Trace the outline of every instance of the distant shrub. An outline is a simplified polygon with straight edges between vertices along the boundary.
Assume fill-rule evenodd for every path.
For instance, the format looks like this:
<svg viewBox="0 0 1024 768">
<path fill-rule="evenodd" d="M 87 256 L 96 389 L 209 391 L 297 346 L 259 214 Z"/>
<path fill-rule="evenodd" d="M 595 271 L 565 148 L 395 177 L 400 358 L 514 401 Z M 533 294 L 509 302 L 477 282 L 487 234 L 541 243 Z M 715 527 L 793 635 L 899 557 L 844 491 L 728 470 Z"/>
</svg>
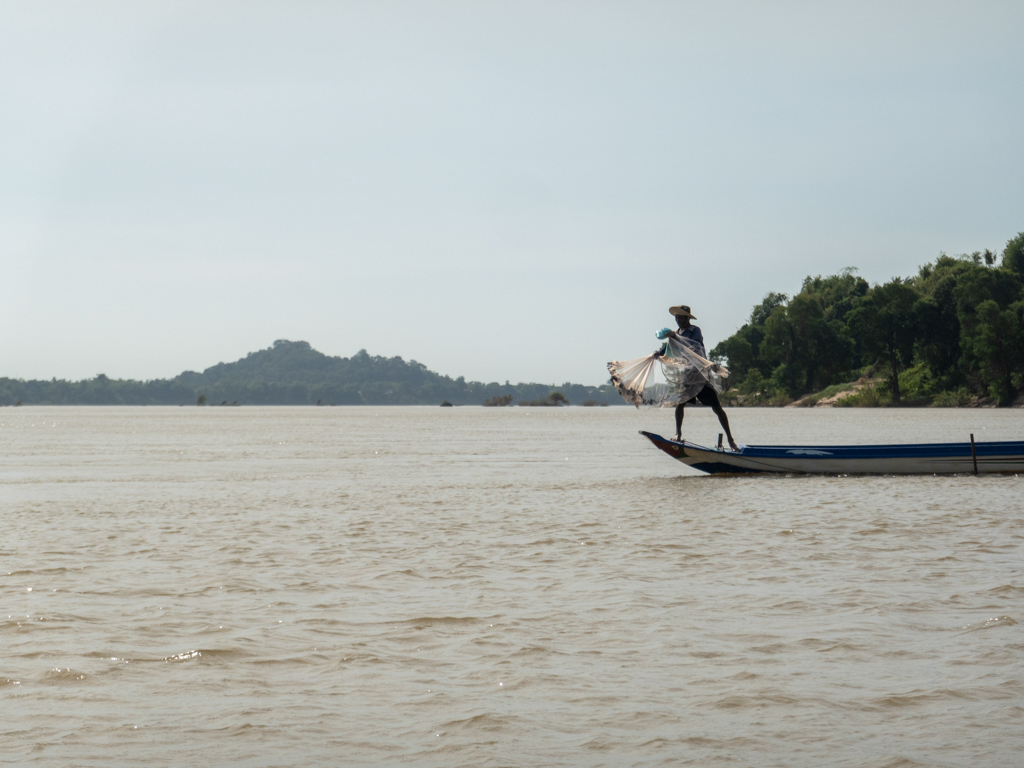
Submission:
<svg viewBox="0 0 1024 768">
<path fill-rule="evenodd" d="M 795 405 L 798 407 L 813 407 L 825 396 L 820 393 L 813 394 L 796 401 Z"/>
<path fill-rule="evenodd" d="M 564 404 L 569 406 L 570 402 L 561 392 L 554 391 L 550 393 L 546 399 L 540 399 L 529 401 L 520 401 L 519 406 L 545 407 L 558 406 Z"/>
<path fill-rule="evenodd" d="M 733 406 L 738 404 L 739 400 L 738 396 L 740 392 L 735 387 L 719 394 L 720 402 L 726 406 Z"/>
<path fill-rule="evenodd" d="M 928 369 L 924 364 L 919 364 L 899 373 L 899 385 L 902 399 L 910 404 L 923 404 L 928 402 L 934 393 L 935 387 L 935 382 Z"/>
<path fill-rule="evenodd" d="M 765 388 L 766 383 L 764 378 L 757 369 L 752 369 L 739 386 L 739 394 L 755 396 L 761 393 Z"/>
<path fill-rule="evenodd" d="M 501 407 L 510 406 L 514 400 L 514 396 L 510 394 L 505 395 L 495 396 L 484 401 L 483 405 L 489 407 Z"/>
<path fill-rule="evenodd" d="M 835 407 L 883 407 L 891 404 L 891 398 L 887 396 L 887 393 L 883 392 L 881 386 L 865 386 L 856 393 L 840 399 L 836 401 Z"/>
<path fill-rule="evenodd" d="M 969 405 L 971 401 L 971 392 L 965 387 L 961 387 L 955 390 L 942 392 L 935 396 L 931 404 L 936 407 L 963 407 Z"/>
<path fill-rule="evenodd" d="M 855 387 L 855 383 L 851 381 L 832 385 L 816 393 L 806 396 L 794 404 L 799 407 L 813 407 L 818 404 L 821 400 L 831 398 L 845 391 L 852 391 Z"/>
</svg>

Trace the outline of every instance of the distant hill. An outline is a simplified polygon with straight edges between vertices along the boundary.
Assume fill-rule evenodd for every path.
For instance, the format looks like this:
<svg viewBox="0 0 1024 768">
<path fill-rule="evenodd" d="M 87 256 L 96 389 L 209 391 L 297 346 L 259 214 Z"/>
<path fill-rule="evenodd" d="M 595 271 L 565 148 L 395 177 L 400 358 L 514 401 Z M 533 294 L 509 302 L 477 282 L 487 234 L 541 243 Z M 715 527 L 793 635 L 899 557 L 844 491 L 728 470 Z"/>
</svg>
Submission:
<svg viewBox="0 0 1024 768">
<path fill-rule="evenodd" d="M 611 385 L 596 387 L 567 383 L 556 385 L 529 383 L 509 384 L 470 382 L 438 374 L 417 362 L 371 355 L 364 349 L 349 358 L 324 355 L 303 341 L 277 340 L 271 347 L 251 353 L 236 362 L 217 364 L 201 372 L 186 371 L 174 378 L 146 381 L 110 379 L 102 374 L 92 379 L 74 382 L 55 379 L 48 381 L 0 378 L 0 405 L 23 404 L 169 405 L 195 404 L 202 396 L 208 404 L 279 405 L 437 405 L 446 400 L 457 405 L 481 405 L 486 399 L 511 394 L 515 402 L 542 399 L 557 390 L 575 404 L 592 401 L 618 404 L 623 402 Z"/>
</svg>

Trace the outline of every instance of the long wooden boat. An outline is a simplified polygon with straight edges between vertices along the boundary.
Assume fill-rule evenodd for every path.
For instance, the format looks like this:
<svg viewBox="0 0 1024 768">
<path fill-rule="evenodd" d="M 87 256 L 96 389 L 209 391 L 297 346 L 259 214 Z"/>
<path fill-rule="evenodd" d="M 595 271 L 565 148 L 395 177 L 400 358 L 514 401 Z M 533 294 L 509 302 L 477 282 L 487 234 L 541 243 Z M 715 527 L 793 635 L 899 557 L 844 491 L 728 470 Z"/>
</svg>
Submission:
<svg viewBox="0 0 1024 768">
<path fill-rule="evenodd" d="M 657 448 L 690 467 L 711 474 L 781 473 L 786 474 L 893 474 L 1024 473 L 1024 441 L 1002 442 L 973 442 L 953 443 L 836 446 L 743 446 L 737 451 L 720 448 L 711 448 L 684 441 L 671 440 L 649 432 L 641 431 Z"/>
</svg>

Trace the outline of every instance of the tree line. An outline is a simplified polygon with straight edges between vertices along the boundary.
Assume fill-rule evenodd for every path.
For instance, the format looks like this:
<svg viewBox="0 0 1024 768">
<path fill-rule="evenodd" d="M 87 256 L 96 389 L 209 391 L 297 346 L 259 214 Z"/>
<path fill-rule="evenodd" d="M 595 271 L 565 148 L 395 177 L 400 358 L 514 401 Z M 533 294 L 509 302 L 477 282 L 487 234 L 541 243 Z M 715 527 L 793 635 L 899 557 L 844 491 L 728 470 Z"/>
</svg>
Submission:
<svg viewBox="0 0 1024 768">
<path fill-rule="evenodd" d="M 485 383 L 439 375 L 414 360 L 406 361 L 399 357 L 371 356 L 364 349 L 349 358 L 326 356 L 303 341 L 278 340 L 269 348 L 254 352 L 237 361 L 213 366 L 201 372 L 186 371 L 174 378 L 144 381 L 112 379 L 103 374 L 82 381 L 0 379 L 0 405 L 26 404 L 89 405 L 189 405 L 198 403 L 260 405 L 438 405 L 445 400 L 457 405 L 480 405 L 489 398 L 510 396 L 518 402 L 545 399 L 556 389 L 573 402 L 596 401 L 612 403 L 622 402 L 612 386 L 594 387 L 567 382 L 557 386 L 538 383 Z"/>
<path fill-rule="evenodd" d="M 1010 405 L 1024 386 L 1024 232 L 1008 242 L 1000 255 L 988 250 L 954 256 L 942 255 L 908 278 L 897 277 L 882 285 L 869 285 L 852 267 L 830 277 L 808 276 L 795 296 L 771 292 L 753 310 L 747 323 L 711 351 L 710 357 L 730 368 L 731 393 L 752 404 L 779 404 L 863 377 L 880 379 L 879 383 L 848 399 L 846 405 L 916 404 L 961 405 L 988 399 L 1000 405 Z"/>
</svg>

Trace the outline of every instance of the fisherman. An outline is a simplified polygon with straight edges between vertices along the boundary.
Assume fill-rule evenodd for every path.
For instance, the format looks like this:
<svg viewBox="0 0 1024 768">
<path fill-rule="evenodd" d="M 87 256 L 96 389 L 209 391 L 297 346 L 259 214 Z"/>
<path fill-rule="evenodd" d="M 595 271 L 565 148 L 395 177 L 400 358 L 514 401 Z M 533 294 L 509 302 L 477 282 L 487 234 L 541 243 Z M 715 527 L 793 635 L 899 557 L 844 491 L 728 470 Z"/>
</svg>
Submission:
<svg viewBox="0 0 1024 768">
<path fill-rule="evenodd" d="M 716 392 L 708 383 L 694 397 L 685 402 L 679 402 L 675 408 L 676 441 L 681 441 L 681 428 L 684 415 L 685 405 L 697 401 L 710 407 L 717 416 L 728 439 L 729 444 L 733 451 L 738 451 L 738 447 L 732 436 L 727 416 L 719 400 Z M 678 327 L 678 331 L 669 331 L 668 336 L 676 339 L 705 359 L 706 355 L 702 333 L 699 327 L 691 324 L 691 319 L 695 319 L 687 305 L 670 306 L 669 312 L 675 317 Z M 664 355 L 668 347 L 667 340 L 665 345 L 655 353 L 658 357 Z"/>
</svg>

